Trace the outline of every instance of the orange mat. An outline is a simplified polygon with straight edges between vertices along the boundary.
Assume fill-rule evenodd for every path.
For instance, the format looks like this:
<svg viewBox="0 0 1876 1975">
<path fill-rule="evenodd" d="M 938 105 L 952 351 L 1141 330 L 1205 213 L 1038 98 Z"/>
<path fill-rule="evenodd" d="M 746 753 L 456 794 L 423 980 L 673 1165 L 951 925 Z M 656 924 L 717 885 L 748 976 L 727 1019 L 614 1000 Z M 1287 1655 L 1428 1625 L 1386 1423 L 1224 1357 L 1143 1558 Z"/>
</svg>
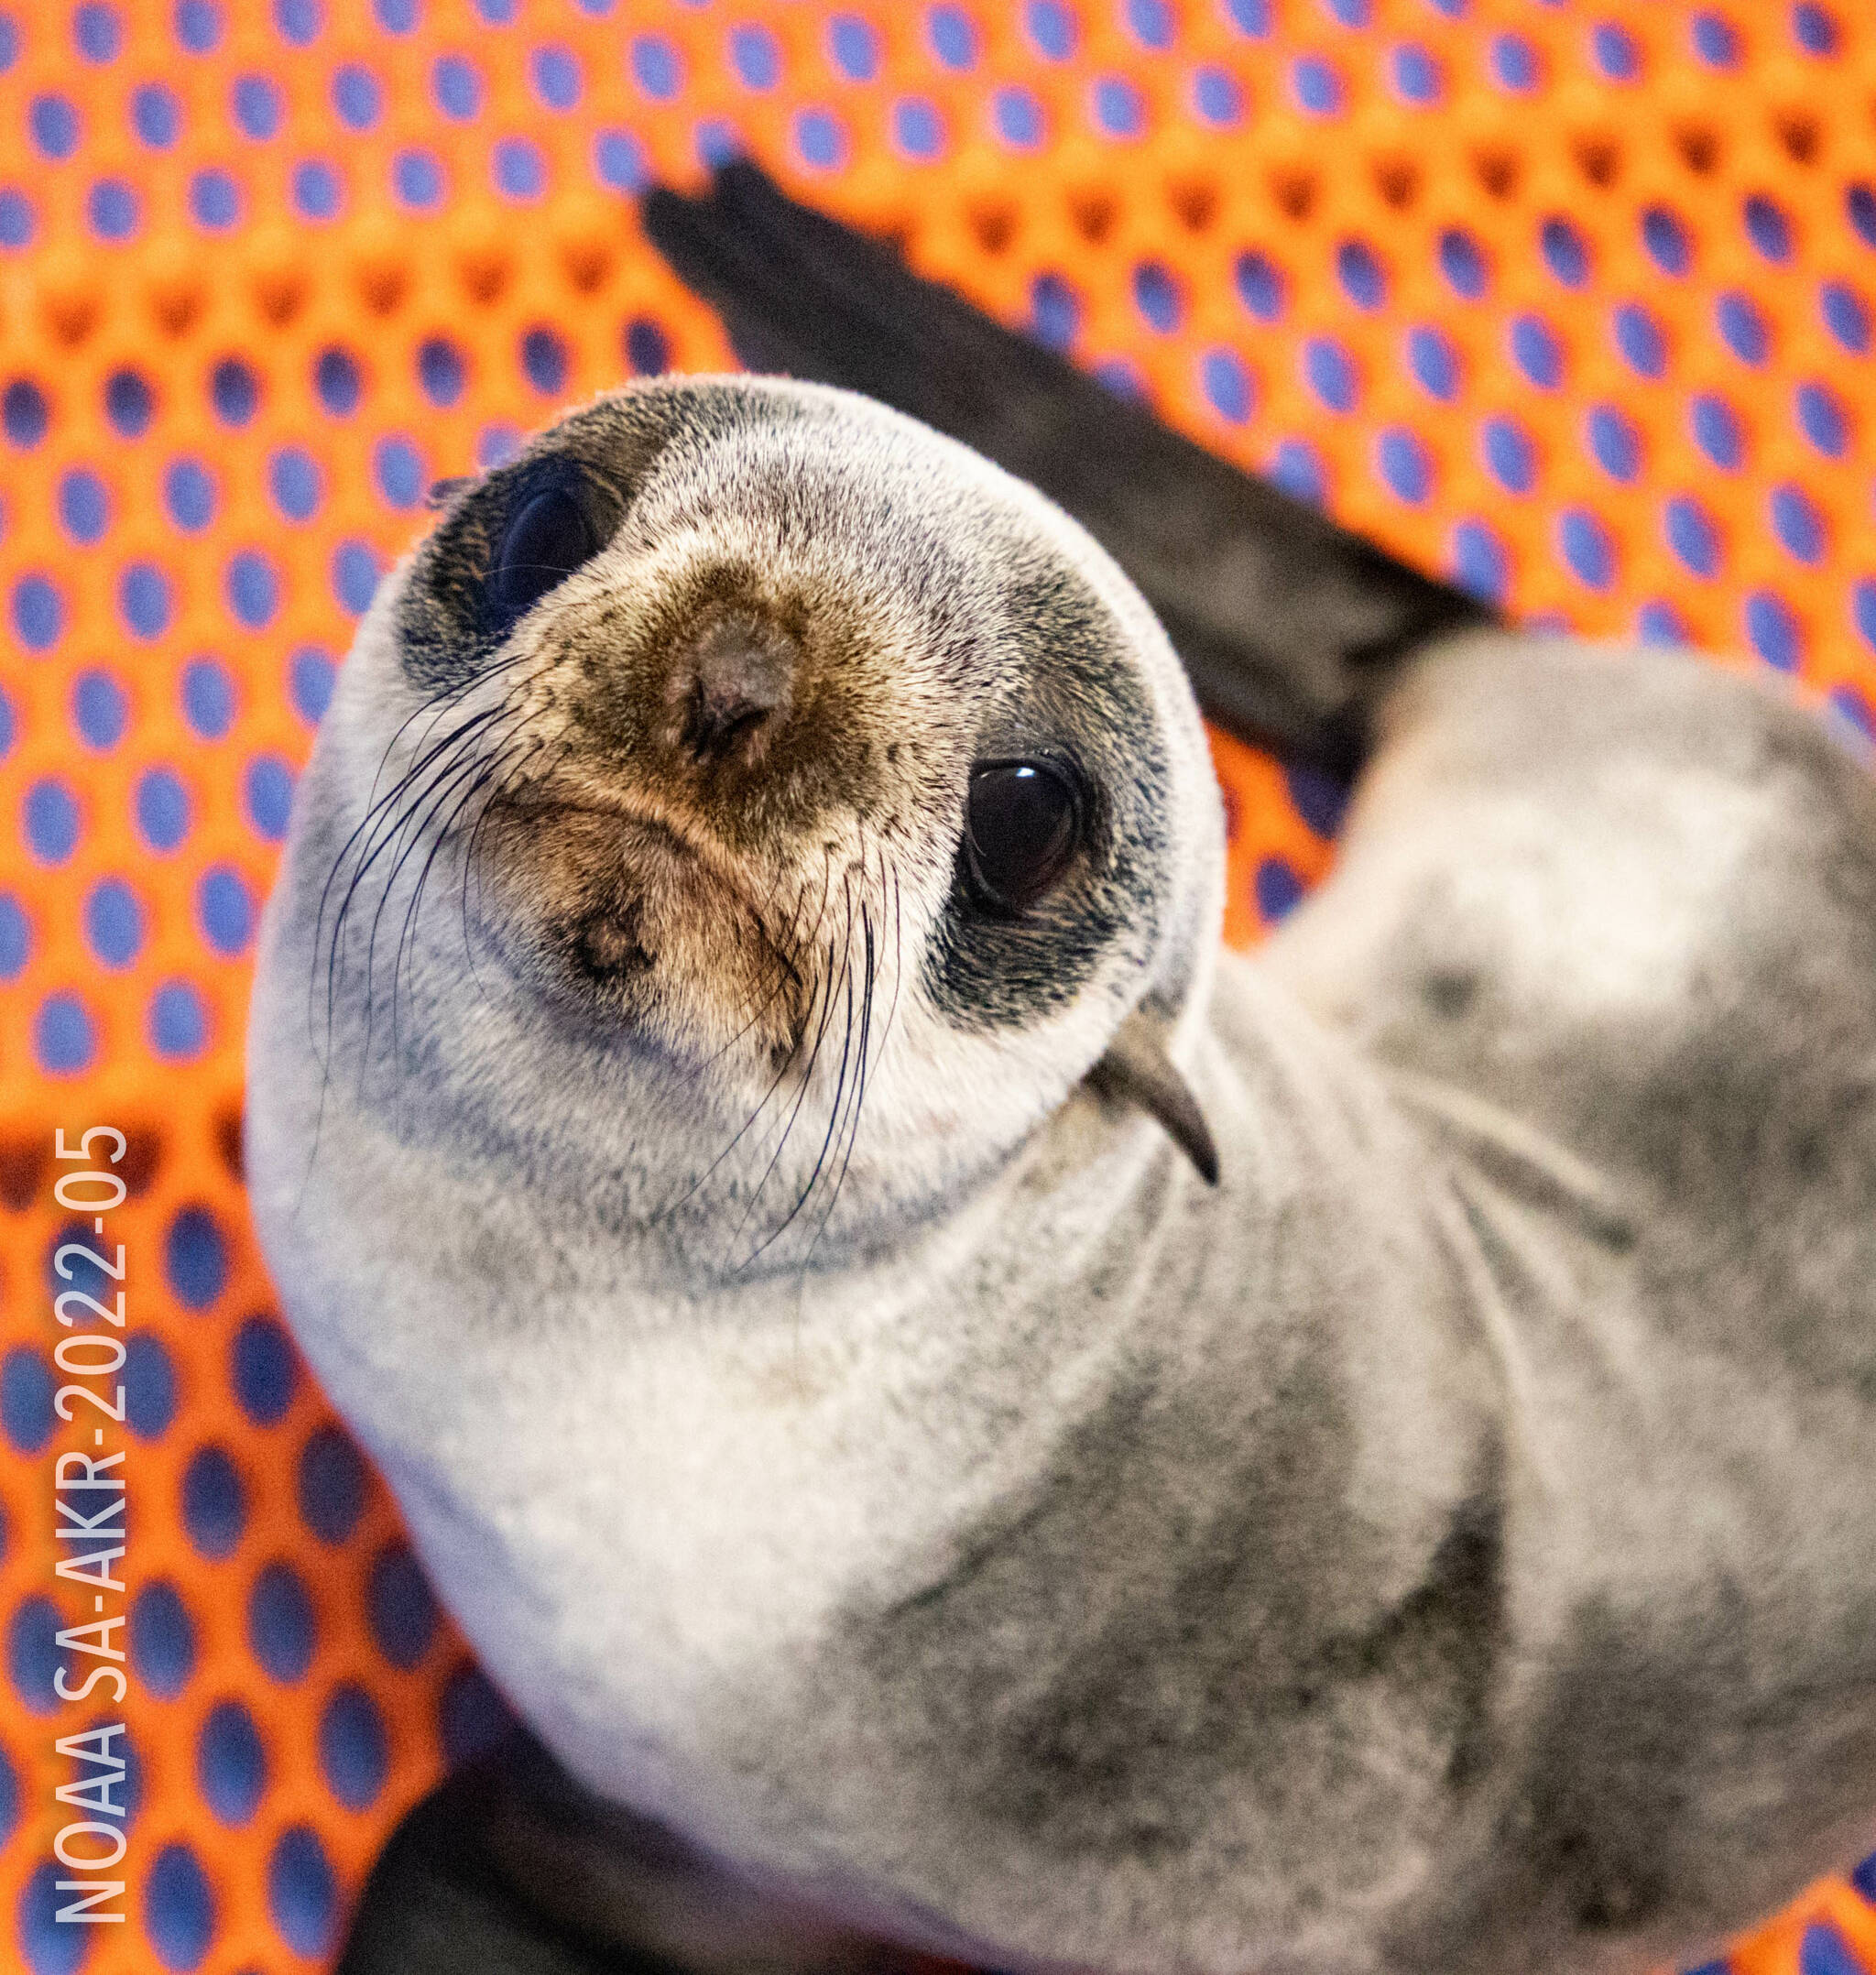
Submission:
<svg viewBox="0 0 1876 1975">
<path fill-rule="evenodd" d="M 1851 726 L 1876 730 L 1876 567 L 1867 401 L 1876 274 L 1876 30 L 1847 5 L 1540 5 L 1532 0 L 962 0 L 955 4 L 471 0 L 15 0 L 0 27 L 0 1965 L 56 1970 L 303 1970 L 329 1964 L 362 1873 L 398 1813 L 499 1717 L 413 1566 L 390 1505 L 297 1363 L 253 1244 L 238 1177 L 241 1033 L 255 919 L 331 676 L 382 568 L 419 532 L 427 481 L 497 459 L 556 409 L 637 372 L 726 364 L 721 334 L 641 242 L 629 194 L 650 172 L 687 178 L 738 143 L 827 208 L 901 233 L 917 265 L 1140 388 L 1202 441 L 1324 501 L 1347 521 L 1531 615 L 1738 648 L 1808 679 Z M 1335 810 L 1322 788 L 1220 743 L 1234 824 L 1230 936 L 1249 940 L 1324 869 Z M 1876 1870 L 1822 1887 L 1736 1954 L 1744 1975 L 1876 1969 Z M 129 1509 L 121 1591 L 54 1576 L 54 1458 L 123 1450 Z M 56 1363 L 55 1293 L 123 1288 L 128 1319 Z M 56 1923 L 59 1879 L 122 1879 L 121 1924 Z M 82 1746 L 129 1766 L 115 1790 L 57 1801 L 54 1788 L 116 1773 L 69 1740 L 120 1719 L 128 1733 Z M 57 1389 L 124 1385 L 123 1424 Z M 95 1158 L 60 1162 L 53 1137 L 104 1125 Z M 116 1284 L 67 1243 L 125 1263 Z"/>
</svg>

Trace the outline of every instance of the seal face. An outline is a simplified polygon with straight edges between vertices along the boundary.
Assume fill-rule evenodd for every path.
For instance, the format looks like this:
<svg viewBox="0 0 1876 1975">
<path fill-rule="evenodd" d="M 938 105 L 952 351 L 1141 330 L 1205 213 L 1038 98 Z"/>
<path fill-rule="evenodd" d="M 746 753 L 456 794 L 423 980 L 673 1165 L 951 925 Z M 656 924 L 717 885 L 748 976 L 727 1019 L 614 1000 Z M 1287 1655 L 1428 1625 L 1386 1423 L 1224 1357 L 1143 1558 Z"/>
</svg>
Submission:
<svg viewBox="0 0 1876 1975">
<path fill-rule="evenodd" d="M 400 1011 L 492 995 L 515 1026 L 548 1030 L 605 1086 L 651 1062 L 675 1100 L 635 1150 L 618 1140 L 647 1107 L 620 1103 L 584 1164 L 666 1169 L 665 1201 L 709 1175 L 710 1213 L 742 1194 L 758 1233 L 835 1173 L 900 1215 L 965 1165 L 993 1165 L 1086 1071 L 1124 1014 L 1151 990 L 1174 1006 L 1197 973 L 1219 878 L 1219 826 L 1197 725 L 1164 640 L 1125 580 L 1053 507 L 963 449 L 864 400 L 818 387 L 739 378 L 658 382 L 595 401 L 455 496 L 367 623 L 312 770 L 323 841 L 296 861 L 292 883 L 320 887 L 308 963 L 327 1030 L 321 1047 L 394 1116 L 447 1104 L 497 1139 L 543 1103 Z M 862 1106 L 895 1116 L 925 1141 L 909 1169 L 858 1136 Z M 879 1044 L 902 1031 L 896 1069 Z M 623 1211 L 655 1211 L 649 1190 Z"/>
</svg>

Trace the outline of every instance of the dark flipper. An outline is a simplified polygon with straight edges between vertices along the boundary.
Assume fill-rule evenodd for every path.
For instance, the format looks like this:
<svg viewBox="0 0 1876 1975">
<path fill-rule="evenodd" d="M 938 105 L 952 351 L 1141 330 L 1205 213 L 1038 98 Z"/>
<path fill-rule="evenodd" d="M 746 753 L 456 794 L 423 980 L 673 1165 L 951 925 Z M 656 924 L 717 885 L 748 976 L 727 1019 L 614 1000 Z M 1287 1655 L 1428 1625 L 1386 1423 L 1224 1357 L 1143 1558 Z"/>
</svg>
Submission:
<svg viewBox="0 0 1876 1975">
<path fill-rule="evenodd" d="M 1419 573 L 1266 483 L 1240 472 L 942 287 L 916 277 L 890 249 L 786 197 L 755 165 L 740 160 L 721 169 L 709 193 L 693 199 L 660 187 L 648 193 L 643 213 L 649 235 L 683 279 L 720 311 L 740 355 L 750 366 L 859 389 L 957 438 L 1042 490 L 1083 523 L 1134 579 L 1168 630 L 1206 715 L 1226 729 L 1287 758 L 1348 774 L 1365 751 L 1364 705 L 1391 660 L 1442 630 L 1491 620 L 1489 611 L 1460 591 Z"/>
<path fill-rule="evenodd" d="M 487 1826 L 503 1784 L 497 1772 L 482 1767 L 450 1779 L 418 1805 L 399 1825 L 366 1882 L 337 1975 L 675 1975 L 660 1964 L 621 1959 L 558 1926 L 515 1887 L 489 1851 Z"/>
</svg>

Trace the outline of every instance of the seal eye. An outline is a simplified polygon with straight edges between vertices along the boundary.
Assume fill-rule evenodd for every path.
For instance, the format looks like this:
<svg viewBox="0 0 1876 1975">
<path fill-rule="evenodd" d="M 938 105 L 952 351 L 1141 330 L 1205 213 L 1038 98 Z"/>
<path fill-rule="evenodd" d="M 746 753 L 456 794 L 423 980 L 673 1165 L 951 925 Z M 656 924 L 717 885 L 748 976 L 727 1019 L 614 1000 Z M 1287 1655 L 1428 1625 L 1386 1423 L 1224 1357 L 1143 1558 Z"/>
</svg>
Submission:
<svg viewBox="0 0 1876 1975">
<path fill-rule="evenodd" d="M 526 501 L 508 521 L 500 539 L 490 578 L 490 595 L 498 614 L 506 621 L 513 621 L 585 562 L 596 550 L 594 531 L 578 500 L 564 487 L 543 489 Z"/>
<path fill-rule="evenodd" d="M 1009 911 L 1021 911 L 1040 900 L 1063 876 L 1074 852 L 1080 835 L 1081 806 L 1076 784 L 1060 765 L 1042 758 L 977 764 L 972 770 L 965 809 L 965 853 L 972 879 L 990 902 Z"/>
</svg>

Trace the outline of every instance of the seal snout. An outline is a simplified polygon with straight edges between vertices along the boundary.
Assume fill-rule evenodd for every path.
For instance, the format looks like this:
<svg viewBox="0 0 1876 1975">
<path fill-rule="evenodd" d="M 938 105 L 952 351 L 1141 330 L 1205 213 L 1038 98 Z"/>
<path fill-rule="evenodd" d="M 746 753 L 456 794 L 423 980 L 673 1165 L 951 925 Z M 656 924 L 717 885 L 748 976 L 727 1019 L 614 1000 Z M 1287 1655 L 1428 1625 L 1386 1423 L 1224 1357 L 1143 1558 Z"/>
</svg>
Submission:
<svg viewBox="0 0 1876 1975">
<path fill-rule="evenodd" d="M 792 636 L 771 617 L 738 610 L 712 621 L 682 646 L 667 689 L 667 703 L 677 715 L 676 741 L 680 750 L 700 768 L 730 761 L 754 767 L 790 713 L 801 649 Z"/>
</svg>

